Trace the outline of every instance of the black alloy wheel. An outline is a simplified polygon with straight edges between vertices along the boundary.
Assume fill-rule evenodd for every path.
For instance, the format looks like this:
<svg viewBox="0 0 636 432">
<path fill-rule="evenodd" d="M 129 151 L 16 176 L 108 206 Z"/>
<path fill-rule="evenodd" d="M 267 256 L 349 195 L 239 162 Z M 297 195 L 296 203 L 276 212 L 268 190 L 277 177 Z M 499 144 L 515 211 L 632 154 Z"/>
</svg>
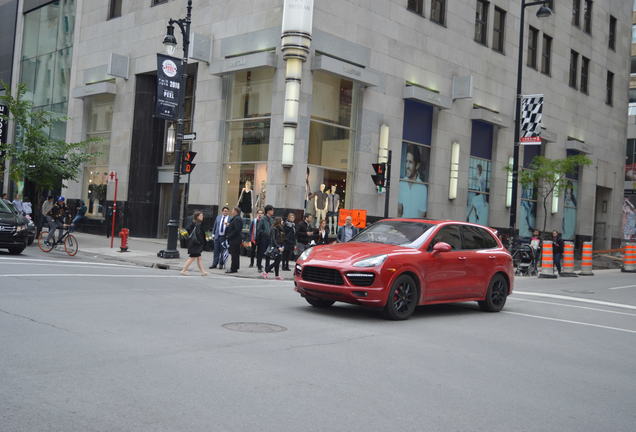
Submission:
<svg viewBox="0 0 636 432">
<path fill-rule="evenodd" d="M 386 318 L 393 320 L 406 320 L 412 315 L 416 308 L 419 296 L 416 284 L 412 277 L 408 275 L 400 275 L 392 284 L 384 311 Z"/>
<path fill-rule="evenodd" d="M 305 300 L 312 306 L 318 308 L 327 308 L 331 306 L 336 302 L 332 300 L 321 299 L 313 297 L 307 296 L 305 296 Z"/>
<path fill-rule="evenodd" d="M 502 310 L 506 302 L 509 290 L 509 284 L 505 277 L 501 274 L 496 274 L 491 280 L 489 284 L 485 299 L 478 302 L 481 309 L 488 312 L 498 312 Z"/>
</svg>

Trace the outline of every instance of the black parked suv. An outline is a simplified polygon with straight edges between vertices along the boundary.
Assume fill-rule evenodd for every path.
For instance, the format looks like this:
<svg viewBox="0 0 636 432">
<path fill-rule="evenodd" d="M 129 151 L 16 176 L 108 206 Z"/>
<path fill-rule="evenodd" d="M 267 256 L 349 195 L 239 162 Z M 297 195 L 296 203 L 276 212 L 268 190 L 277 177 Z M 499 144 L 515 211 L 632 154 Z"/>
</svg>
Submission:
<svg viewBox="0 0 636 432">
<path fill-rule="evenodd" d="M 0 249 L 8 249 L 10 254 L 18 255 L 26 248 L 28 239 L 27 232 L 27 226 L 23 218 L 15 214 L 9 206 L 0 198 Z"/>
</svg>

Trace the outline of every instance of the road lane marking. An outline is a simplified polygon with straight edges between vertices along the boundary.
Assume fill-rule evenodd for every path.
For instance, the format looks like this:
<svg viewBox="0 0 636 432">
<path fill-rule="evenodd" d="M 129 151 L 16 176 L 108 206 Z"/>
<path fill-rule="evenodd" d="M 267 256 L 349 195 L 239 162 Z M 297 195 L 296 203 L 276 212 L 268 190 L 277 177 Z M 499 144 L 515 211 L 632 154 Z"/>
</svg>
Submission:
<svg viewBox="0 0 636 432">
<path fill-rule="evenodd" d="M 540 293 L 520 291 L 513 291 L 513 294 L 519 294 L 524 295 L 541 297 L 580 302 L 620 308 L 634 310 L 636 310 L 636 306 L 632 305 L 616 303 L 590 299 L 567 296 L 558 295 L 554 294 Z"/>
<path fill-rule="evenodd" d="M 526 299 L 518 298 L 511 298 L 512 300 L 517 301 L 537 303 L 544 304 L 561 306 L 581 309 L 597 311 L 614 314 L 630 316 L 636 316 L 636 314 L 616 311 L 583 306 L 572 305 L 568 304 L 553 302 L 537 300 Z"/>
<path fill-rule="evenodd" d="M 617 290 L 629 288 L 635 288 L 636 286 L 636 285 L 629 285 L 627 286 L 612 287 L 608 289 L 610 290 Z"/>
<path fill-rule="evenodd" d="M 43 274 L 39 273 L 32 273 L 28 274 L 0 274 L 0 277 L 4 277 L 8 278 L 13 277 L 17 278 L 20 277 L 89 277 L 96 278 L 94 277 L 103 278 L 185 278 L 181 275 L 153 275 L 149 274 L 139 275 L 124 275 L 102 274 L 80 274 L 72 273 L 74 274 L 54 273 Z"/>
<path fill-rule="evenodd" d="M 138 268 L 140 267 L 128 264 L 121 264 L 99 263 L 95 262 L 75 261 L 66 260 L 40 259 L 22 258 L 18 258 L 0 257 L 0 264 L 3 261 L 9 261 L 32 262 L 40 262 L 63 263 L 69 263 L 79 265 L 92 265 L 108 267 L 123 267 Z"/>
<path fill-rule="evenodd" d="M 46 263 L 28 262 L 12 262 L 4 264 L 8 266 L 20 265 L 35 266 L 58 267 L 74 267 L 76 264 L 63 264 L 56 262 L 51 262 L 50 264 Z M 90 267 L 94 267 L 98 268 L 103 267 L 98 264 L 86 264 L 78 267 L 86 268 Z M 118 266 L 118 268 L 133 269 L 144 269 L 143 267 L 131 266 Z M 2 262 L 0 262 L 0 265 L 2 265 Z"/>
<path fill-rule="evenodd" d="M 508 311 L 502 311 L 503 313 L 521 316 L 534 318 L 553 321 L 566 323 L 586 326 L 599 328 L 612 330 L 629 333 L 636 334 L 636 330 L 632 330 L 621 328 L 607 326 L 583 322 L 567 320 L 549 317 Z"/>
</svg>

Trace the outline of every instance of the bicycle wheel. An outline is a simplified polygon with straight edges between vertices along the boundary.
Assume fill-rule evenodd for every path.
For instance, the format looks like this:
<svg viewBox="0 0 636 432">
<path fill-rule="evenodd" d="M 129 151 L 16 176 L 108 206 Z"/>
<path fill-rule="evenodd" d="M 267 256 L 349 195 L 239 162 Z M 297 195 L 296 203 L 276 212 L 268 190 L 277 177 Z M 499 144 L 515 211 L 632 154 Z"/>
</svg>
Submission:
<svg viewBox="0 0 636 432">
<path fill-rule="evenodd" d="M 77 241 L 76 237 L 71 234 L 68 234 L 64 240 L 64 248 L 66 252 L 69 256 L 75 256 L 77 253 L 79 249 L 78 241 Z"/>
<path fill-rule="evenodd" d="M 40 250 L 47 253 L 51 251 L 53 249 L 54 245 L 55 244 L 46 242 L 49 232 L 47 231 L 41 231 L 38 237 L 38 246 Z"/>
</svg>

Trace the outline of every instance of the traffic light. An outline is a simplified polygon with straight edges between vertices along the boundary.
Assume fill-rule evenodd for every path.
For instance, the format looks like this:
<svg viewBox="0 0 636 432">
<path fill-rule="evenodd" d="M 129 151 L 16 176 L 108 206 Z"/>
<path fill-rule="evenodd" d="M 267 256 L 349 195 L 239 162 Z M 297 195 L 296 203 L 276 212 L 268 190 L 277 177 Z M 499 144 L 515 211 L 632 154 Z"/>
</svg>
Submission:
<svg viewBox="0 0 636 432">
<path fill-rule="evenodd" d="M 386 185 L 386 175 L 385 177 L 387 165 L 386 163 L 376 163 L 372 164 L 375 174 L 371 176 L 374 183 L 378 188 L 378 191 L 381 191 Z"/>
<path fill-rule="evenodd" d="M 181 174 L 190 174 L 193 170 L 196 165 L 192 163 L 193 160 L 197 153 L 192 151 L 188 151 L 183 153 L 183 156 L 181 164 Z"/>
</svg>

